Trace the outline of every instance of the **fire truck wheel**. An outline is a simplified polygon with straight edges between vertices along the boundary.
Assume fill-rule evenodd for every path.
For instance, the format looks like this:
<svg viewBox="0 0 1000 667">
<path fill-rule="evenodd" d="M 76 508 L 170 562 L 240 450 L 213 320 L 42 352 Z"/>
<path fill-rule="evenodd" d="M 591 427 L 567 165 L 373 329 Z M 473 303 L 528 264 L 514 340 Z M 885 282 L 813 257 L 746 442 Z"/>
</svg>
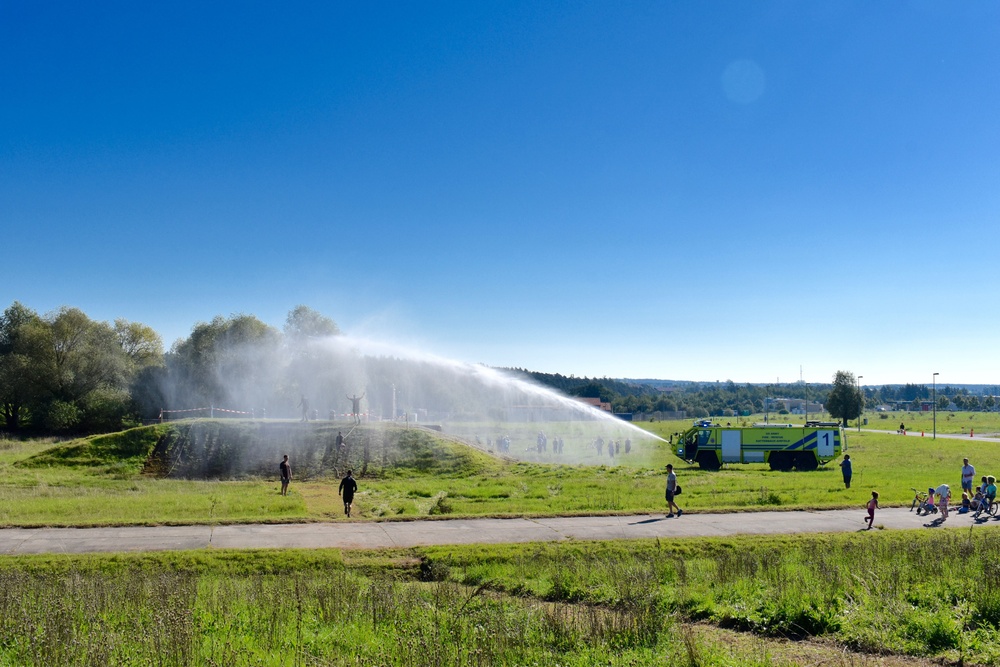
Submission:
<svg viewBox="0 0 1000 667">
<path fill-rule="evenodd" d="M 798 471 L 809 471 L 816 470 L 818 466 L 817 458 L 813 452 L 800 452 L 796 455 L 795 462 L 795 466 Z"/>
</svg>

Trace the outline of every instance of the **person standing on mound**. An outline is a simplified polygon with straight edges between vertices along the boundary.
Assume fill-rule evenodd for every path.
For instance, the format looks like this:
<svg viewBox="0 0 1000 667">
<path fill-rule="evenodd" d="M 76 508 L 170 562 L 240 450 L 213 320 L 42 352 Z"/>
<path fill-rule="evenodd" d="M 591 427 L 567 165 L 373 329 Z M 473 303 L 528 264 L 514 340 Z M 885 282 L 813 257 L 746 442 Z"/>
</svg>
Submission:
<svg viewBox="0 0 1000 667">
<path fill-rule="evenodd" d="M 348 470 L 346 476 L 342 479 L 337 493 L 341 495 L 344 503 L 344 510 L 347 517 L 351 517 L 351 508 L 354 495 L 358 487 L 356 480 L 352 477 L 352 470 Z"/>
<path fill-rule="evenodd" d="M 361 422 L 360 402 L 364 397 L 366 392 L 363 392 L 361 396 L 354 395 L 345 397 L 352 403 L 352 412 L 355 424 L 360 424 Z"/>
<path fill-rule="evenodd" d="M 682 515 L 682 510 L 676 504 L 674 500 L 675 494 L 677 487 L 677 479 L 672 464 L 667 464 L 667 476 L 665 496 L 668 504 L 668 518 L 673 518 L 675 508 L 678 517 Z"/>
</svg>

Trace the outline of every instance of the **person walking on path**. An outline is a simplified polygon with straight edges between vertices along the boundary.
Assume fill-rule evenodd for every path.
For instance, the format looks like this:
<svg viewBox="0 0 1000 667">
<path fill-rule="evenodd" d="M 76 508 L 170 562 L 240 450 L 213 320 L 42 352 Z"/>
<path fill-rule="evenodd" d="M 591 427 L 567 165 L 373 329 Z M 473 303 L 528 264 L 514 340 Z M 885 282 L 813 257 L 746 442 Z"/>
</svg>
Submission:
<svg viewBox="0 0 1000 667">
<path fill-rule="evenodd" d="M 963 458 L 963 466 L 961 470 L 961 487 L 964 492 L 968 492 L 970 499 L 973 495 L 972 490 L 975 474 L 975 468 L 969 462 L 969 458 Z"/>
<path fill-rule="evenodd" d="M 303 395 L 298 406 L 302 409 L 302 414 L 301 421 L 305 422 L 309 421 L 309 402 L 305 396 Z"/>
<path fill-rule="evenodd" d="M 285 454 L 282 461 L 279 463 L 279 467 L 281 483 L 281 496 L 287 496 L 287 491 L 291 476 L 291 470 L 290 465 L 288 462 L 289 455 Z"/>
<path fill-rule="evenodd" d="M 875 510 L 879 508 L 878 501 L 879 495 L 877 491 L 872 491 L 872 497 L 867 504 L 868 515 L 866 519 L 868 523 L 868 530 L 872 530 L 875 512 Z"/>
<path fill-rule="evenodd" d="M 674 500 L 677 488 L 677 479 L 672 464 L 667 464 L 667 476 L 665 496 L 668 504 L 668 518 L 673 518 L 675 509 L 678 517 L 682 516 L 682 511 L 677 505 Z"/>
<path fill-rule="evenodd" d="M 352 477 L 352 470 L 348 470 L 346 476 L 341 480 L 338 492 L 341 496 L 344 503 L 344 510 L 347 517 L 351 517 L 351 509 L 353 498 L 358 487 L 356 480 Z"/>
<path fill-rule="evenodd" d="M 846 489 L 850 489 L 852 474 L 852 463 L 850 459 L 850 455 L 845 454 L 840 466 L 842 470 L 843 479 Z"/>
<path fill-rule="evenodd" d="M 938 505 L 941 516 L 941 522 L 947 520 L 948 516 L 948 504 L 950 497 L 950 487 L 946 484 L 941 484 L 935 491 L 935 493 L 938 497 Z"/>
</svg>

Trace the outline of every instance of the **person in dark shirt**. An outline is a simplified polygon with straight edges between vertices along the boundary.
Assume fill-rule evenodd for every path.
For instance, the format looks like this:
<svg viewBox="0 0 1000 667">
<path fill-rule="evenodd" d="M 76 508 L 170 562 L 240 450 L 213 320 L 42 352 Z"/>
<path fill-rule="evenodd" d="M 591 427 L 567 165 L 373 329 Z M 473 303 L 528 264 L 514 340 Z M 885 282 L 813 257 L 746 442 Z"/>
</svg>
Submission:
<svg viewBox="0 0 1000 667">
<path fill-rule="evenodd" d="M 357 483 L 352 475 L 352 470 L 348 470 L 347 475 L 342 479 L 337 493 L 343 498 L 345 513 L 347 517 L 351 517 L 351 508 L 354 495 L 358 487 Z"/>
<path fill-rule="evenodd" d="M 281 480 L 281 495 L 286 496 L 287 494 L 287 490 L 291 477 L 291 470 L 288 461 L 288 456 L 286 453 L 279 465 L 280 476 Z"/>
<path fill-rule="evenodd" d="M 843 480 L 846 488 L 850 489 L 852 474 L 852 463 L 850 459 L 850 455 L 845 454 L 843 460 L 840 465 L 842 469 Z"/>
</svg>

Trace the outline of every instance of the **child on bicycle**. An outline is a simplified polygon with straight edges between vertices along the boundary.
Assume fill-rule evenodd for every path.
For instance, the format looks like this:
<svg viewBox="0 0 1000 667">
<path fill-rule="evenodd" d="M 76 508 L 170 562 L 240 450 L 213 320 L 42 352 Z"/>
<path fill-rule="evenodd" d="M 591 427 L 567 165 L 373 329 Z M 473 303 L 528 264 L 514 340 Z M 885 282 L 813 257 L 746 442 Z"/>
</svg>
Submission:
<svg viewBox="0 0 1000 667">
<path fill-rule="evenodd" d="M 935 490 L 933 487 L 929 487 L 927 497 L 918 510 L 922 510 L 925 515 L 933 513 L 936 513 L 937 509 L 934 500 Z"/>
</svg>

